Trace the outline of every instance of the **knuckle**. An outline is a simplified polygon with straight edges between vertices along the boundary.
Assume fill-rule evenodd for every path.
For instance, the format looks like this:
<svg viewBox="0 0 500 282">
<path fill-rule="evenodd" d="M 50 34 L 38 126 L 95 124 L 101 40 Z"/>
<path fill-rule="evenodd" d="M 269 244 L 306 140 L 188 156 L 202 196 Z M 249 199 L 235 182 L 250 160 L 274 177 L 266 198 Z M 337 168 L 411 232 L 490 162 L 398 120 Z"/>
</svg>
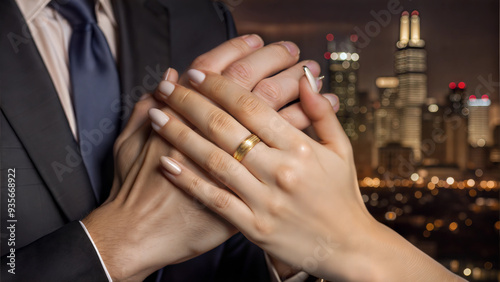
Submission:
<svg viewBox="0 0 500 282">
<path fill-rule="evenodd" d="M 231 46 L 233 48 L 237 51 L 240 57 L 246 55 L 247 53 L 248 48 L 248 44 L 241 38 L 236 38 L 238 39 L 228 41 L 228 42 Z"/>
<path fill-rule="evenodd" d="M 274 44 L 270 46 L 271 48 L 272 46 L 271 51 L 275 57 L 276 55 L 276 57 L 288 60 L 294 59 L 286 47 L 281 44 Z"/>
<path fill-rule="evenodd" d="M 285 204 L 278 198 L 279 199 L 275 199 L 268 204 L 267 208 L 270 215 L 274 217 L 278 217 L 284 215 L 282 214 L 287 214 L 287 209 Z"/>
<path fill-rule="evenodd" d="M 176 138 L 176 147 L 180 147 L 180 145 L 185 144 L 189 139 L 191 135 L 191 129 L 187 128 L 183 128 L 179 130 L 179 131 Z"/>
<path fill-rule="evenodd" d="M 192 177 L 194 178 L 191 178 L 186 187 L 188 193 L 193 194 L 194 192 L 199 190 L 202 184 L 202 183 L 201 179 L 197 177 Z"/>
<path fill-rule="evenodd" d="M 263 108 L 261 104 L 256 97 L 255 97 L 251 95 L 241 95 L 237 100 L 235 105 L 239 108 L 242 113 L 250 116 L 254 116 L 257 115 L 263 111 Z"/>
<path fill-rule="evenodd" d="M 182 91 L 181 92 L 177 97 L 176 99 L 180 105 L 181 104 L 188 103 L 189 101 L 189 100 L 193 94 L 193 91 L 189 89 L 184 89 L 186 90 Z"/>
<path fill-rule="evenodd" d="M 206 54 L 204 54 L 199 56 L 192 62 L 191 67 L 192 68 L 205 70 L 209 70 L 211 65 L 210 58 L 211 57 Z"/>
<path fill-rule="evenodd" d="M 263 216 L 259 217 L 256 217 L 254 224 L 255 225 L 255 229 L 258 235 L 256 237 L 258 238 L 255 238 L 258 242 L 261 241 L 273 232 L 273 225 L 267 216 Z"/>
<path fill-rule="evenodd" d="M 308 142 L 304 140 L 299 140 L 301 141 L 296 141 L 293 145 L 291 150 L 296 157 L 302 160 L 309 158 L 312 154 L 313 153 L 313 149 L 312 147 Z"/>
<path fill-rule="evenodd" d="M 229 66 L 227 70 L 224 72 L 224 76 L 225 76 L 236 82 L 240 85 L 244 87 L 249 87 L 251 84 L 252 79 L 253 75 L 253 70 L 251 64 L 248 63 L 243 61 L 237 61 Z"/>
<path fill-rule="evenodd" d="M 215 191 L 213 197 L 213 204 L 216 208 L 220 210 L 224 209 L 228 207 L 231 201 L 231 196 L 228 192 L 221 190 L 217 191 Z"/>
<path fill-rule="evenodd" d="M 206 166 L 209 171 L 210 172 L 216 175 L 218 175 L 229 170 L 229 167 L 228 163 L 225 158 L 224 154 L 220 151 L 214 151 L 209 154 L 206 160 Z"/>
<path fill-rule="evenodd" d="M 290 123 L 295 126 L 297 126 L 296 120 L 297 118 L 294 114 L 293 112 L 287 111 L 280 111 L 279 113 L 281 117 L 289 123 Z"/>
<path fill-rule="evenodd" d="M 207 128 L 207 132 L 209 137 L 211 136 L 220 134 L 225 132 L 230 128 L 231 122 L 231 118 L 224 112 L 218 109 L 216 109 L 209 113 L 208 118 Z"/>
<path fill-rule="evenodd" d="M 274 173 L 274 176 L 279 187 L 281 187 L 283 190 L 290 191 L 297 185 L 297 180 L 298 182 L 297 176 L 294 170 L 291 168 L 287 166 L 281 166 L 283 167 L 279 167 Z M 274 207 L 279 207 L 277 205 L 273 204 L 269 206 Z"/>
<path fill-rule="evenodd" d="M 210 95 L 215 97 L 218 95 L 222 95 L 222 93 L 226 93 L 225 92 L 228 87 L 228 81 L 222 78 L 218 78 L 214 79 L 210 86 L 209 93 Z"/>
<path fill-rule="evenodd" d="M 283 92 L 279 84 L 276 82 L 269 79 L 266 79 L 262 81 L 256 86 L 254 91 L 258 93 L 269 105 L 274 107 L 276 105 L 281 101 L 283 96 Z"/>
</svg>

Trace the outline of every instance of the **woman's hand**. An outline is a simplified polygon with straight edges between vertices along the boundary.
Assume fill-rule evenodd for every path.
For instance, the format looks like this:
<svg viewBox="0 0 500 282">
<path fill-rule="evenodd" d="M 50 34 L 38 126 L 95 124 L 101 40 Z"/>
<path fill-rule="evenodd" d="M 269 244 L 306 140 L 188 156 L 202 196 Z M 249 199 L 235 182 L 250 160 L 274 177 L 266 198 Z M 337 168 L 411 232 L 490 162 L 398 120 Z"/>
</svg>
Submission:
<svg viewBox="0 0 500 282">
<path fill-rule="evenodd" d="M 155 128 L 164 138 L 230 189 L 229 191 L 206 181 L 172 158 L 162 158 L 165 174 L 171 182 L 197 198 L 211 209 L 222 216 L 258 245 L 275 257 L 287 263 L 317 276 L 330 279 L 377 280 L 421 279 L 430 273 L 448 278 L 452 277 L 445 269 L 412 246 L 398 235 L 374 220 L 365 207 L 358 188 L 351 146 L 338 121 L 329 101 L 311 89 L 305 78 L 300 81 L 301 108 L 311 121 L 321 143 L 316 142 L 291 125 L 262 101 L 247 90 L 214 73 L 191 70 L 189 74 L 191 81 L 198 91 L 227 111 L 221 109 L 193 90 L 167 82 L 160 86 L 167 104 L 195 126 L 208 140 L 202 137 L 177 119 L 158 110 L 151 110 L 150 114 Z M 232 156 L 238 147 L 253 132 L 263 141 L 258 143 L 238 162 Z M 402 265 L 402 270 L 393 269 Z"/>
</svg>

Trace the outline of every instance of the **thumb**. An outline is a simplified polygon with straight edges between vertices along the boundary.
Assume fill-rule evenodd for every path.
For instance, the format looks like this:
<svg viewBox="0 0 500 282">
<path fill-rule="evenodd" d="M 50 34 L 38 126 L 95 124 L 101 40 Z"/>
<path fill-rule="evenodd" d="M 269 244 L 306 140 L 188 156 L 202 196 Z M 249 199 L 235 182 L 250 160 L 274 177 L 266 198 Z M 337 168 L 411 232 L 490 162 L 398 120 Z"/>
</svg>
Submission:
<svg viewBox="0 0 500 282">
<path fill-rule="evenodd" d="M 350 146 L 350 142 L 345 134 L 343 129 L 335 114 L 334 108 L 338 102 L 338 98 L 334 95 L 321 95 L 313 91 L 307 78 L 303 77 L 299 82 L 299 95 L 302 108 L 307 117 L 311 120 L 312 125 L 317 135 L 323 144 L 335 151 L 338 151 L 339 146 Z"/>
</svg>

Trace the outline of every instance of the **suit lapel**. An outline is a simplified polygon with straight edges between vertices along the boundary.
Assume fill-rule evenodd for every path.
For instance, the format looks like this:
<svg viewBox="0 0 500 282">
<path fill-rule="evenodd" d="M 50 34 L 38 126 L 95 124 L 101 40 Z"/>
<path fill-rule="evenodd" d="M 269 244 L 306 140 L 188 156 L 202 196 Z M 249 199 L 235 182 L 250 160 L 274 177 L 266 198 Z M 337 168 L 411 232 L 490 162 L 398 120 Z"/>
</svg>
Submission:
<svg viewBox="0 0 500 282">
<path fill-rule="evenodd" d="M 1 108 L 7 119 L 26 149 L 35 166 L 63 212 L 70 221 L 80 219 L 96 206 L 96 203 L 85 168 L 81 160 L 78 147 L 72 135 L 71 131 L 48 72 L 29 33 L 26 23 L 14 0 L 0 1 L 0 49 L 3 53 L 0 57 L 0 86 Z"/>
</svg>

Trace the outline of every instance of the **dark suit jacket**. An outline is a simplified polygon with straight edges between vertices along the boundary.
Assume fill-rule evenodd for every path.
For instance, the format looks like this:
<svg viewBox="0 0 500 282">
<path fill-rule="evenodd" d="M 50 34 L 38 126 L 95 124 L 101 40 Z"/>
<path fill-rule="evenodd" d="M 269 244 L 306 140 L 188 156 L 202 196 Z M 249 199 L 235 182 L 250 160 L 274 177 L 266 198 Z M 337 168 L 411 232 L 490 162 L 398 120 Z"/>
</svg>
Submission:
<svg viewBox="0 0 500 282">
<path fill-rule="evenodd" d="M 2 281 L 104 281 L 106 277 L 93 247 L 78 221 L 98 206 L 74 139 L 50 77 L 30 34 L 25 21 L 14 0 L 1 0 L 0 5 L 0 96 L 1 114 L 0 118 L 1 150 L 1 255 Z M 118 33 L 119 47 L 117 61 L 121 79 L 123 123 L 124 125 L 134 104 L 142 94 L 155 89 L 164 71 L 171 66 L 182 72 L 194 58 L 216 46 L 235 34 L 232 18 L 224 5 L 206 0 L 115 0 L 113 6 L 119 29 Z M 190 261 L 163 269 L 162 281 L 261 281 L 269 278 L 261 251 L 239 235 L 208 253 Z M 10 248 L 15 248 L 15 275 L 6 272 L 11 268 L 6 264 L 12 261 Z M 15 180 L 15 192 L 9 195 L 8 184 L 9 178 Z M 15 199 L 15 210 L 8 211 L 8 199 Z M 8 176 L 9 169 L 15 169 L 15 175 Z M 15 226 L 15 232 L 8 228 L 11 224 Z"/>
</svg>

